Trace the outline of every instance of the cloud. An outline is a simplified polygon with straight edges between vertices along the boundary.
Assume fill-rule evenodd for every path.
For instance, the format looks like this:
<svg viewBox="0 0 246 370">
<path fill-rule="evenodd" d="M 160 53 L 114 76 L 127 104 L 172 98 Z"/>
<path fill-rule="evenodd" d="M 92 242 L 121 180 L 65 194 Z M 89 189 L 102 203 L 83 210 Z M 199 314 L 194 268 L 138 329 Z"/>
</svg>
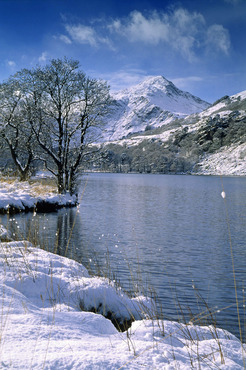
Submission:
<svg viewBox="0 0 246 370">
<path fill-rule="evenodd" d="M 124 35 L 126 37 L 132 42 L 140 41 L 156 45 L 162 40 L 167 41 L 169 32 L 168 25 L 160 19 L 156 12 L 154 13 L 151 18 L 148 19 L 142 15 L 139 11 L 135 11 L 130 14 L 128 21 L 123 22 L 119 20 L 114 21 L 110 27 L 112 31 L 113 29 L 120 34 Z"/>
<path fill-rule="evenodd" d="M 127 17 L 123 18 L 114 19 L 110 21 L 106 19 L 96 19 L 88 25 L 82 24 L 64 23 L 65 32 L 56 38 L 68 45 L 75 43 L 83 45 L 88 45 L 93 48 L 106 47 L 114 51 L 119 50 L 124 41 L 133 44 L 140 44 L 152 47 L 160 47 L 166 52 L 170 52 L 181 55 L 184 59 L 190 62 L 200 61 L 202 56 L 219 54 L 228 55 L 230 48 L 230 37 L 229 33 L 222 25 L 218 24 L 208 25 L 203 15 L 198 12 L 191 12 L 183 8 L 177 8 L 168 12 L 163 12 L 153 11 L 148 13 L 144 13 L 137 10 L 130 13 Z M 119 43 L 119 36 L 121 39 Z"/>
<path fill-rule="evenodd" d="M 216 50 L 216 51 L 221 50 L 224 54 L 228 55 L 229 54 L 230 44 L 230 40 L 228 31 L 222 26 L 217 24 L 210 26 L 207 30 L 207 39 L 206 41 L 209 51 Z"/>
<path fill-rule="evenodd" d="M 97 42 L 97 38 L 96 33 L 93 29 L 93 28 L 87 26 L 81 25 L 66 25 L 66 30 L 73 41 L 75 41 L 81 44 L 89 44 L 92 46 L 96 46 Z"/>
<path fill-rule="evenodd" d="M 179 77 L 173 78 L 171 77 L 167 78 L 175 84 L 178 88 L 182 90 L 191 92 L 191 93 L 196 95 L 199 90 L 200 86 L 203 86 L 205 82 L 205 78 L 200 76 L 194 76 Z"/>
<path fill-rule="evenodd" d="M 16 66 L 16 63 L 14 61 L 10 60 L 8 62 L 7 60 L 7 65 L 12 68 Z"/>
<path fill-rule="evenodd" d="M 149 76 L 147 74 L 146 76 L 146 71 L 140 69 L 134 68 L 125 67 L 125 68 L 114 72 L 108 73 L 103 73 L 98 75 L 98 73 L 91 71 L 90 72 L 91 75 L 95 75 L 96 78 L 100 78 L 107 81 L 109 83 L 111 90 L 111 92 L 117 92 L 117 91 L 125 89 L 135 85 L 141 82 L 146 78 Z"/>
<path fill-rule="evenodd" d="M 64 35 L 60 35 L 59 38 L 60 40 L 67 44 L 72 44 L 72 42 L 68 36 Z"/>
<path fill-rule="evenodd" d="M 68 44 L 69 43 L 71 43 L 71 40 L 80 44 L 88 44 L 93 47 L 97 47 L 101 44 L 107 45 L 110 47 L 111 43 L 110 43 L 109 39 L 106 38 L 99 35 L 94 28 L 80 24 L 76 25 L 71 25 L 67 24 L 66 23 L 65 28 L 68 33 L 70 38 L 64 35 L 61 36 L 60 39 Z"/>
<path fill-rule="evenodd" d="M 221 52 L 228 54 L 230 44 L 230 40 L 228 31 L 220 25 L 207 26 L 204 16 L 197 12 L 190 12 L 182 7 L 169 13 L 159 13 L 155 11 L 151 13 L 147 16 L 138 11 L 132 11 L 127 18 L 114 20 L 109 26 L 110 31 L 127 38 L 131 43 L 141 42 L 146 44 L 155 46 L 160 44 L 164 44 L 179 53 L 190 62 L 196 60 L 198 55 L 204 50 L 209 50 L 210 46 Z M 213 40 L 213 34 L 215 37 Z"/>
<path fill-rule="evenodd" d="M 175 85 L 181 89 L 187 89 L 191 84 L 195 83 L 199 83 L 203 81 L 204 79 L 202 77 L 198 76 L 186 76 L 188 77 L 174 78 L 170 80 L 175 84 Z"/>
<path fill-rule="evenodd" d="M 48 57 L 48 53 L 47 52 L 43 52 L 39 58 L 38 59 L 39 63 L 46 63 Z"/>
</svg>

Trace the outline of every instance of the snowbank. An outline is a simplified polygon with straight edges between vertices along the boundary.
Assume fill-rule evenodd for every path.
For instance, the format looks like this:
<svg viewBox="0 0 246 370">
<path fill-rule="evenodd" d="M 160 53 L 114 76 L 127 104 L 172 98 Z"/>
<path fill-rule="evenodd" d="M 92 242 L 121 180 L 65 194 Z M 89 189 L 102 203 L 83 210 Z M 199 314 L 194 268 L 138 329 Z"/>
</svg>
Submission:
<svg viewBox="0 0 246 370">
<path fill-rule="evenodd" d="M 70 194 L 61 195 L 55 193 L 52 187 L 39 184 L 35 184 L 31 185 L 27 182 L 20 182 L 16 180 L 11 182 L 4 181 L 0 182 L 0 213 L 14 213 L 18 212 L 34 210 L 39 211 L 54 211 L 60 208 L 65 207 L 69 207 L 77 205 L 77 198 L 75 195 L 71 196 Z"/>
<path fill-rule="evenodd" d="M 25 369 L 131 369 L 147 368 L 170 369 L 178 368 L 182 369 L 199 368 L 242 369 L 243 365 L 241 343 L 236 337 L 225 331 L 211 327 L 200 327 L 193 325 L 184 325 L 173 322 L 147 319 L 146 315 L 150 313 L 153 307 L 151 301 L 144 297 L 130 298 L 106 278 L 91 277 L 84 266 L 76 262 L 33 247 L 28 241 L 16 242 L 0 242 L 1 336 L 0 347 L 1 353 L 0 368 Z M 109 319 L 105 318 L 108 312 L 113 313 L 123 320 L 134 317 L 136 320 L 127 332 L 119 332 Z M 6 234 L 2 229 L 2 236 Z"/>
</svg>

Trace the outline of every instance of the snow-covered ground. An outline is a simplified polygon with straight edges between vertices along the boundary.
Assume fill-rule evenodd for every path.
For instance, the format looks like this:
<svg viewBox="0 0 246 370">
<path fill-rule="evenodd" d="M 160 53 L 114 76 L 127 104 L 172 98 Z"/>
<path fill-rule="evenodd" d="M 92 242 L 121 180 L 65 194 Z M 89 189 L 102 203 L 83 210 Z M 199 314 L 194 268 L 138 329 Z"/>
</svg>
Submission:
<svg viewBox="0 0 246 370">
<path fill-rule="evenodd" d="M 223 175 L 246 176 L 246 163 L 245 159 L 246 155 L 246 143 L 239 145 L 235 145 L 228 147 L 224 147 L 219 151 L 213 154 L 207 155 L 198 165 L 198 174 L 205 175 Z"/>
<path fill-rule="evenodd" d="M 199 369 L 243 369 L 242 348 L 240 341 L 231 334 L 220 329 L 215 330 L 212 326 L 204 327 L 193 325 L 183 325 L 176 322 L 151 320 L 146 313 L 151 312 L 151 301 L 143 297 L 131 299 L 111 282 L 104 278 L 91 277 L 81 264 L 34 247 L 28 242 L 0 242 L 1 325 L 0 348 L 0 367 L 15 369 L 139 369 Z M 118 317 L 127 318 L 134 316 L 136 320 L 127 332 L 118 332 L 112 322 L 102 315 L 108 312 L 115 313 Z M 99 314 L 90 312 L 95 306 Z"/>
<path fill-rule="evenodd" d="M 108 141 L 104 142 L 105 146 L 109 144 L 114 144 L 122 146 L 136 146 L 143 142 L 143 141 L 147 141 L 160 140 L 164 142 L 168 140 L 171 135 L 174 131 L 175 130 L 171 129 L 163 132 L 164 133 L 147 135 L 143 132 L 142 134 L 140 133 L 130 137 L 131 138 L 120 139 L 122 140 Z M 101 146 L 103 145 L 99 144 L 97 145 L 103 147 Z"/>
<path fill-rule="evenodd" d="M 42 182 L 35 182 L 31 185 L 27 182 L 21 182 L 17 180 L 10 180 L 5 182 L 4 180 L 0 182 L 0 212 L 2 213 L 15 210 L 15 212 L 29 210 L 34 210 L 39 207 L 44 206 L 49 207 L 53 209 L 60 208 L 64 206 L 72 206 L 76 204 L 77 200 L 76 196 L 70 196 L 69 194 L 61 195 L 57 194 L 52 186 L 42 184 Z"/>
</svg>

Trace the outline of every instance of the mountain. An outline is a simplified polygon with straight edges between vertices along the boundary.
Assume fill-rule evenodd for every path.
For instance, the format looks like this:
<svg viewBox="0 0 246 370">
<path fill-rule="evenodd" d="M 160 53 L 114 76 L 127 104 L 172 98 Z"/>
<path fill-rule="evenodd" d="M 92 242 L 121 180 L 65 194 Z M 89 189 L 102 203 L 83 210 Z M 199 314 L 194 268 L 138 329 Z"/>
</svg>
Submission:
<svg viewBox="0 0 246 370">
<path fill-rule="evenodd" d="M 246 91 L 230 96 L 224 96 L 201 112 L 191 114 L 186 117 L 164 122 L 160 127 L 135 133 L 114 141 L 108 141 L 101 144 L 99 155 L 93 157 L 91 163 L 87 162 L 86 169 L 119 172 L 178 173 L 183 173 L 218 175 L 246 175 Z M 185 110 L 179 109 L 180 117 Z M 178 90 L 178 99 L 181 95 Z M 144 90 L 149 92 L 149 88 Z"/>
<path fill-rule="evenodd" d="M 173 83 L 162 76 L 157 76 L 148 78 L 141 83 L 137 85 L 114 94 L 112 95 L 113 100 L 110 113 L 106 118 L 106 126 L 104 134 L 104 140 L 117 140 L 130 134 L 162 126 L 178 118 L 182 118 L 193 113 L 200 112 L 209 107 L 210 104 L 191 94 L 178 89 Z"/>
</svg>

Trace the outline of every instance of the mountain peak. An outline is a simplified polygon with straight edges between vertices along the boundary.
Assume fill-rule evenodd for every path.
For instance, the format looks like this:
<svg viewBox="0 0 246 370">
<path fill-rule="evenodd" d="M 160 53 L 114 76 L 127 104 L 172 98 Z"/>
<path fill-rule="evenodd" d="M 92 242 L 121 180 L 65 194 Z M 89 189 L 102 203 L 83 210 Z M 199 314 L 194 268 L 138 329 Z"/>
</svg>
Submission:
<svg viewBox="0 0 246 370">
<path fill-rule="evenodd" d="M 200 112 L 207 108 L 210 104 L 192 95 L 177 88 L 173 83 L 162 76 L 148 76 L 145 80 L 138 84 L 115 94 L 113 94 L 114 102 L 111 115 L 107 120 L 110 127 L 108 131 L 113 139 L 118 138 L 134 132 L 142 131 L 147 127 L 157 127 L 169 122 L 176 118 L 182 118 L 191 114 Z"/>
<path fill-rule="evenodd" d="M 171 84 L 173 84 L 163 76 L 159 75 L 157 76 L 150 76 L 148 77 L 141 83 L 139 85 L 144 84 L 155 85 L 153 84 L 163 86 Z"/>
</svg>

